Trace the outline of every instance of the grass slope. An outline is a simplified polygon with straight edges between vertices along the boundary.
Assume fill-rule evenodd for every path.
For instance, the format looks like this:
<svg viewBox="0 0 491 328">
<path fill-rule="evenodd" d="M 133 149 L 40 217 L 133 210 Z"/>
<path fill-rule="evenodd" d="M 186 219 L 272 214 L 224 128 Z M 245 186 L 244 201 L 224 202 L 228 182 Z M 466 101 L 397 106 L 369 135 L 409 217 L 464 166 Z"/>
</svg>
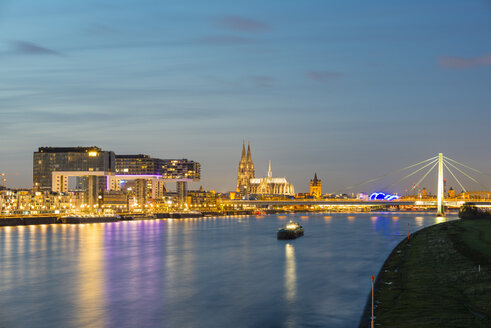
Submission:
<svg viewBox="0 0 491 328">
<path fill-rule="evenodd" d="M 375 285 L 375 323 L 377 327 L 491 327 L 491 220 L 460 220 L 440 224 L 424 229 L 412 235 L 410 239 L 402 241 L 394 250 L 382 268 Z M 359 327 L 369 327 L 370 304 L 367 305 Z M 478 272 L 478 265 L 482 267 Z"/>
</svg>

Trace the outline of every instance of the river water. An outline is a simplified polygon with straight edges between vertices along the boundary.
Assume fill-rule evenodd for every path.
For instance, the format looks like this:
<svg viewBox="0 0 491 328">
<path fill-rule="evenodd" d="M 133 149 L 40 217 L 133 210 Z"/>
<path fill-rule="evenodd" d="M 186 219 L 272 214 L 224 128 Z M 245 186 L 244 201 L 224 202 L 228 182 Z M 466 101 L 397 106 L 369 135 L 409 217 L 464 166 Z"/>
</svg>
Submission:
<svg viewBox="0 0 491 328">
<path fill-rule="evenodd" d="M 412 231 L 446 220 L 431 215 L 414 213 L 344 214 L 298 214 L 213 218 L 134 221 L 95 224 L 0 227 L 0 327 L 273 327 L 356 327 L 370 290 L 370 275 L 376 275 L 388 254 L 407 235 L 408 227 Z M 305 235 L 293 241 L 276 240 L 276 229 L 291 219 L 304 225 Z"/>
</svg>

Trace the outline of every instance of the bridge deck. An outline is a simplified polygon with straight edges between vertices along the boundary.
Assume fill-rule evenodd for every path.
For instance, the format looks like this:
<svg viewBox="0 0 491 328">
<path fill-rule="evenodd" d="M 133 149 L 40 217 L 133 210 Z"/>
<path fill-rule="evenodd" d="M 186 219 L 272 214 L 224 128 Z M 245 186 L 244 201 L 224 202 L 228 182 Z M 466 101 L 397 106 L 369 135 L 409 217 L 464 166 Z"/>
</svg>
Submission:
<svg viewBox="0 0 491 328">
<path fill-rule="evenodd" d="M 247 205 L 264 206 L 268 205 L 275 206 L 310 206 L 314 205 L 335 206 L 437 206 L 437 201 L 423 201 L 419 200 L 411 201 L 404 201 L 396 200 L 392 201 L 376 200 L 362 201 L 364 200 L 231 200 L 229 201 L 225 201 L 226 204 Z M 461 200 L 457 201 L 451 200 L 453 201 L 444 201 L 444 205 L 449 206 L 462 206 L 466 201 Z M 491 201 L 477 201 L 471 201 L 479 206 L 491 206 Z"/>
</svg>

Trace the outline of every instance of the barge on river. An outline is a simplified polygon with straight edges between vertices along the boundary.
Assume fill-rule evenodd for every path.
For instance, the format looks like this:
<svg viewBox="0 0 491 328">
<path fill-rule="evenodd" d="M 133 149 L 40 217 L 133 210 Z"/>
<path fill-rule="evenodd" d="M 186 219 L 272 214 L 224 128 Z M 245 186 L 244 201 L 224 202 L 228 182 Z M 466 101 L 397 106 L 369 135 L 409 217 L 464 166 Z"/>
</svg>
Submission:
<svg viewBox="0 0 491 328">
<path fill-rule="evenodd" d="M 296 222 L 290 221 L 287 225 L 277 231 L 277 239 L 294 239 L 298 237 L 303 236 L 304 232 L 303 228 L 300 224 Z"/>
</svg>

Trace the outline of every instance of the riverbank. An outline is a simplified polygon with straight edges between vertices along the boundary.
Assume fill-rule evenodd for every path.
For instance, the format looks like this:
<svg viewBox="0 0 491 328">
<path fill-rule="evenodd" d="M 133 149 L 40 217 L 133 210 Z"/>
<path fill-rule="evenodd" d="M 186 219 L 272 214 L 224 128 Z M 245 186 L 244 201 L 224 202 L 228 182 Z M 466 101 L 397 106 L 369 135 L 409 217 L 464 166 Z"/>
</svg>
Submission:
<svg viewBox="0 0 491 328">
<path fill-rule="evenodd" d="M 196 213 L 189 212 L 185 213 L 160 213 L 149 215 L 138 214 L 114 216 L 96 216 L 84 215 L 80 216 L 74 215 L 70 216 L 8 216 L 0 217 L 0 227 L 5 226 L 41 225 L 50 224 L 72 224 L 95 223 L 103 223 L 124 221 L 133 220 L 143 220 L 166 219 L 175 219 L 198 218 L 204 215 L 200 213 Z"/>
<path fill-rule="evenodd" d="M 457 220 L 432 226 L 419 231 L 402 241 L 392 252 L 380 270 L 375 283 L 375 325 L 382 327 L 491 327 L 491 220 Z M 371 297 L 368 298 L 359 327 L 370 327 Z"/>
</svg>

